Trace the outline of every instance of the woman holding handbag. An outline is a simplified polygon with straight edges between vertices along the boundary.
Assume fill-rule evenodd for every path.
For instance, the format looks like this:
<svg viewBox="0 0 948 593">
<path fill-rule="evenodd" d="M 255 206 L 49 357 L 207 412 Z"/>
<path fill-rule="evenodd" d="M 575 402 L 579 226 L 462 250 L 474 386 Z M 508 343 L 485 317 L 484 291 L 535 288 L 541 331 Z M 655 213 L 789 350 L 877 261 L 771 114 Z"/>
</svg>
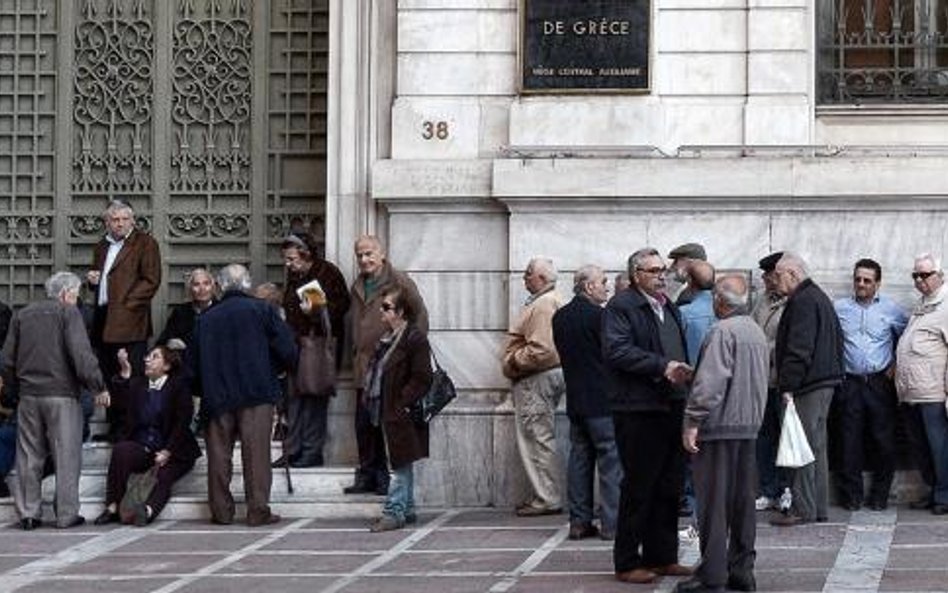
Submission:
<svg viewBox="0 0 948 593">
<path fill-rule="evenodd" d="M 424 333 L 414 326 L 415 312 L 401 290 L 394 287 L 383 292 L 380 302 L 380 314 L 387 331 L 380 340 L 367 369 L 363 394 L 365 407 L 374 426 L 381 426 L 390 465 L 391 481 L 381 515 L 370 527 L 371 531 L 378 532 L 397 529 L 416 520 L 413 490 L 413 463 L 429 455 L 429 435 L 427 423 L 417 421 L 414 409 L 428 390 L 431 382 L 430 346 Z"/>
<path fill-rule="evenodd" d="M 143 526 L 154 520 L 164 507 L 170 497 L 172 485 L 192 469 L 201 452 L 190 427 L 194 410 L 190 386 L 182 375 L 180 355 L 164 346 L 157 346 L 145 356 L 145 377 L 131 377 L 132 369 L 125 349 L 118 351 L 119 375 L 113 383 L 113 389 L 129 402 L 130 417 L 113 448 L 108 471 L 105 508 L 95 521 L 96 526 L 120 521 Z M 130 475 L 155 469 L 155 486 L 145 500 L 132 505 L 130 516 L 119 516 L 119 506 L 126 493 Z"/>
</svg>

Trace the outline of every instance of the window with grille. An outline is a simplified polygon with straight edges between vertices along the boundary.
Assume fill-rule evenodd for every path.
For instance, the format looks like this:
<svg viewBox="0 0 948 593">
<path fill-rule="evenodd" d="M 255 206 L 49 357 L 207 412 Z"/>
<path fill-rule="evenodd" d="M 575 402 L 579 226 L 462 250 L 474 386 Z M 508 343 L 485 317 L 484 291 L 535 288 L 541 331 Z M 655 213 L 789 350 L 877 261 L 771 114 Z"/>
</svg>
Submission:
<svg viewBox="0 0 948 593">
<path fill-rule="evenodd" d="M 948 0 L 818 0 L 818 96 L 820 104 L 911 103 L 948 103 Z"/>
</svg>

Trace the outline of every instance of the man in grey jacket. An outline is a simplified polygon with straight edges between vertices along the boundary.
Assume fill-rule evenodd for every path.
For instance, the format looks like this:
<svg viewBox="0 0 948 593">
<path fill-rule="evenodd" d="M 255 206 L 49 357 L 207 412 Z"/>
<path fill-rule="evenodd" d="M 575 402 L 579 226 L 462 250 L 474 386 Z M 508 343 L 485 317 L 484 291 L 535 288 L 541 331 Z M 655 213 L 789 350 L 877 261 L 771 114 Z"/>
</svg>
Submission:
<svg viewBox="0 0 948 593">
<path fill-rule="evenodd" d="M 756 587 L 753 573 L 755 554 L 755 507 L 756 439 L 766 404 L 769 363 L 768 343 L 763 332 L 747 314 L 748 288 L 745 277 L 733 275 L 718 279 L 714 289 L 714 312 L 719 321 L 709 332 L 702 346 L 692 388 L 684 415 L 682 437 L 685 450 L 694 455 L 693 466 L 694 485 L 697 498 L 701 559 L 693 579 L 678 584 L 677 592 L 722 592 L 726 589 L 752 592 Z"/>
<path fill-rule="evenodd" d="M 79 395 L 81 387 L 97 394 L 95 403 L 108 406 L 109 398 L 80 313 L 76 306 L 81 280 L 71 272 L 57 272 L 45 282 L 48 299 L 29 305 L 17 313 L 8 332 L 3 351 L 3 377 L 18 382 L 20 399 L 17 411 L 18 432 L 17 436 L 15 504 L 22 530 L 31 530 L 41 525 L 41 486 L 44 463 L 51 454 L 56 472 L 55 510 L 57 527 L 66 528 L 82 525 L 85 521 L 79 513 L 79 482 L 81 463 L 83 418 Z"/>
</svg>

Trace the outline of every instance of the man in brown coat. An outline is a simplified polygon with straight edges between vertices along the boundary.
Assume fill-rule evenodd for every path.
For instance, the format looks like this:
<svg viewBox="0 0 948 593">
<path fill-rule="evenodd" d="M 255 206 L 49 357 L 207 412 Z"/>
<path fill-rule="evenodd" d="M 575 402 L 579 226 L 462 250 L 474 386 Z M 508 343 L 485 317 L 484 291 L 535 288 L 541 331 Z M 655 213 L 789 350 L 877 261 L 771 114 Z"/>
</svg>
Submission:
<svg viewBox="0 0 948 593">
<path fill-rule="evenodd" d="M 351 315 L 353 327 L 354 380 L 357 390 L 357 402 L 355 418 L 355 428 L 359 457 L 359 462 L 354 483 L 343 490 L 347 494 L 374 492 L 386 495 L 389 482 L 388 465 L 383 436 L 380 428 L 372 426 L 363 399 L 363 385 L 367 366 L 381 337 L 387 331 L 381 320 L 379 307 L 382 293 L 390 286 L 395 285 L 403 289 L 415 315 L 414 325 L 426 335 L 428 328 L 428 316 L 426 308 L 414 282 L 405 274 L 393 268 L 387 260 L 380 239 L 371 235 L 363 235 L 355 242 L 355 254 L 360 273 L 351 286 Z"/>
<path fill-rule="evenodd" d="M 143 364 L 148 338 L 152 335 L 151 312 L 151 301 L 161 283 L 161 262 L 158 244 L 151 236 L 136 229 L 134 213 L 131 206 L 121 201 L 111 201 L 103 215 L 107 231 L 106 235 L 94 248 L 92 266 L 85 277 L 95 295 L 92 338 L 104 379 L 108 382 L 117 374 L 117 352 L 124 348 L 133 364 L 133 376 L 143 376 Z M 123 421 L 125 410 L 124 402 L 113 401 L 109 416 L 109 441 L 117 433 Z"/>
</svg>

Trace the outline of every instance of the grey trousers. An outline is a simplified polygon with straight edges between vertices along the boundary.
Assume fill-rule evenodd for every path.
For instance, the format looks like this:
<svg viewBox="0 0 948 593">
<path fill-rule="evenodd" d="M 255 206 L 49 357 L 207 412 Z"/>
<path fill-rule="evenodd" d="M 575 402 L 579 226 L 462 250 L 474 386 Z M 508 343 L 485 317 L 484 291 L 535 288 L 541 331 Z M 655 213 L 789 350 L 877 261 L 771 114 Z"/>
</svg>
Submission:
<svg viewBox="0 0 948 593">
<path fill-rule="evenodd" d="M 210 420 L 206 435 L 206 447 L 208 470 L 208 496 L 212 517 L 217 523 L 228 524 L 234 520 L 235 504 L 230 488 L 233 469 L 232 457 L 235 440 L 240 438 L 247 517 L 249 522 L 265 520 L 270 514 L 269 504 L 272 478 L 270 459 L 270 436 L 273 408 L 269 403 L 251 407 L 239 408 L 231 412 L 226 412 Z"/>
<path fill-rule="evenodd" d="M 819 389 L 794 397 L 794 403 L 810 446 L 815 458 L 815 462 L 792 471 L 791 492 L 793 497 L 792 512 L 808 522 L 828 517 L 829 495 L 829 481 L 827 439 L 827 420 L 834 387 Z"/>
<path fill-rule="evenodd" d="M 604 532 L 615 534 L 622 471 L 616 444 L 613 420 L 611 416 L 602 417 L 579 417 L 570 419 L 570 450 L 567 468 L 567 498 L 569 506 L 569 516 L 571 523 L 582 524 L 589 524 L 593 521 L 594 491 L 594 479 L 598 462 L 601 528 Z"/>
<path fill-rule="evenodd" d="M 710 441 L 700 442 L 700 450 L 693 458 L 693 476 L 698 512 L 701 560 L 695 575 L 701 582 L 710 587 L 725 586 L 730 575 L 745 581 L 753 572 L 755 558 L 756 526 L 755 510 L 756 472 L 756 441 L 751 439 Z"/>
<path fill-rule="evenodd" d="M 534 492 L 533 498 L 526 503 L 539 508 L 561 509 L 561 495 L 557 486 L 556 472 L 555 410 L 565 390 L 565 384 L 561 368 L 557 367 L 528 376 L 515 382 L 512 387 L 512 392 L 515 414 L 516 439 L 523 466 Z"/>
<path fill-rule="evenodd" d="M 48 455 L 52 455 L 55 468 L 55 509 L 57 526 L 67 527 L 79 513 L 79 484 L 82 456 L 82 409 L 78 397 L 41 397 L 25 396 L 20 399 L 17 411 L 17 436 L 15 505 L 19 517 L 41 519 L 43 469 Z"/>
</svg>

